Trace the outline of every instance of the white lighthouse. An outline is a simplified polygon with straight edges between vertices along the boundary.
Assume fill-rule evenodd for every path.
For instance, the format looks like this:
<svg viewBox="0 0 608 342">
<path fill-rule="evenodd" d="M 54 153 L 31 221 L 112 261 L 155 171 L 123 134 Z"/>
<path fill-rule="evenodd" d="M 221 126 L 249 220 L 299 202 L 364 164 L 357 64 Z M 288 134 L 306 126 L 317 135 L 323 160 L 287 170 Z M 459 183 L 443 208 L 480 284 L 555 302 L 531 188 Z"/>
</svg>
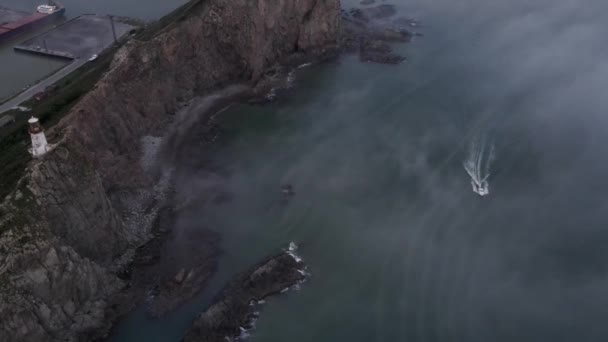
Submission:
<svg viewBox="0 0 608 342">
<path fill-rule="evenodd" d="M 28 120 L 29 126 L 29 132 L 31 137 L 32 143 L 32 147 L 29 152 L 35 157 L 41 156 L 48 152 L 49 148 L 44 132 L 44 131 L 39 122 L 39 118 L 32 117 Z"/>
</svg>

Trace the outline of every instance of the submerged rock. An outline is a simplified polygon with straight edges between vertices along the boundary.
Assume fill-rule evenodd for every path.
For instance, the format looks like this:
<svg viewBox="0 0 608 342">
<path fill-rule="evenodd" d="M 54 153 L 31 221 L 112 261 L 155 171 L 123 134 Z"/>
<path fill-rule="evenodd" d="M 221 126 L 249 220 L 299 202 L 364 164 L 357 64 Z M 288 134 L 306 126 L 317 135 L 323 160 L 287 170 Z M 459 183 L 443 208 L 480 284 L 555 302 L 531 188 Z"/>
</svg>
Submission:
<svg viewBox="0 0 608 342">
<path fill-rule="evenodd" d="M 414 19 L 404 17 L 400 17 L 393 20 L 392 19 L 392 24 L 398 27 L 404 28 L 404 29 L 408 27 L 417 27 L 420 25 L 418 21 Z"/>
<path fill-rule="evenodd" d="M 361 46 L 360 59 L 364 62 L 371 62 L 385 64 L 397 64 L 402 62 L 406 60 L 403 56 L 396 54 L 392 53 L 392 49 L 390 45 L 385 42 L 379 41 L 368 41 Z"/>
<path fill-rule="evenodd" d="M 385 42 L 377 40 L 371 40 L 369 41 L 363 42 L 361 46 L 362 51 L 378 53 L 391 53 L 392 51 L 392 47 L 388 44 Z"/>
<path fill-rule="evenodd" d="M 412 35 L 412 33 L 406 30 L 389 27 L 384 28 L 376 29 L 370 31 L 369 35 L 369 39 L 385 42 L 392 42 L 396 43 L 401 42 L 401 43 L 410 42 Z"/>
<path fill-rule="evenodd" d="M 263 302 L 264 298 L 281 293 L 286 289 L 301 282 L 305 279 L 304 265 L 300 258 L 295 256 L 295 244 L 291 245 L 289 249 L 260 263 L 238 277 L 225 288 L 218 300 L 196 319 L 193 325 L 188 331 L 184 339 L 185 342 L 224 342 L 247 333 L 245 327 L 253 327 L 252 323 L 258 315 L 255 305 Z"/>
</svg>

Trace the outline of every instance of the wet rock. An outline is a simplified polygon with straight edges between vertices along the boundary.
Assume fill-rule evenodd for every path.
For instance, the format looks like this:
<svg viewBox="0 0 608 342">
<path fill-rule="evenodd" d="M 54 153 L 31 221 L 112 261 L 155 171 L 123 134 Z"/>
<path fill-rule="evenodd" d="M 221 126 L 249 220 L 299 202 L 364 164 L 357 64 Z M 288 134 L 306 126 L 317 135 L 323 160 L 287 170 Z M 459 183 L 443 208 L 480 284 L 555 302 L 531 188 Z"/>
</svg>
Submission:
<svg viewBox="0 0 608 342">
<path fill-rule="evenodd" d="M 391 22 L 387 22 L 385 19 L 393 16 L 396 12 L 395 6 L 385 4 L 362 9 L 358 8 L 347 11 L 341 11 L 343 27 L 340 42 L 341 47 L 344 52 L 355 53 L 359 53 L 360 60 L 364 62 L 370 62 L 386 64 L 397 64 L 407 60 L 402 56 L 392 52 L 392 49 L 388 43 L 403 43 L 411 41 L 413 34 L 406 27 L 415 21 L 410 19 L 398 18 Z"/>
<path fill-rule="evenodd" d="M 366 41 L 361 44 L 361 48 L 362 52 L 373 53 L 387 54 L 392 52 L 392 47 L 388 44 L 385 42 L 377 40 L 368 40 L 370 41 Z"/>
<path fill-rule="evenodd" d="M 251 321 L 257 317 L 255 309 L 251 304 L 258 302 L 269 296 L 279 294 L 285 289 L 300 282 L 305 279 L 304 266 L 303 262 L 296 260 L 292 251 L 287 251 L 270 258 L 260 263 L 231 282 L 223 291 L 219 299 L 195 320 L 194 325 L 187 331 L 184 342 L 224 342 L 240 335 L 244 331 L 244 327 L 252 327 Z"/>
<path fill-rule="evenodd" d="M 365 8 L 355 8 L 350 10 L 351 16 L 356 19 L 365 22 L 369 22 L 376 19 L 383 19 L 391 17 L 397 13 L 395 6 L 390 4 L 384 4 Z"/>
<path fill-rule="evenodd" d="M 400 17 L 393 20 L 392 19 L 392 24 L 395 26 L 403 28 L 414 27 L 416 27 L 420 25 L 418 21 L 414 19 L 404 17 Z"/>
<path fill-rule="evenodd" d="M 375 29 L 370 31 L 369 35 L 370 39 L 382 41 L 387 42 L 402 43 L 411 41 L 412 34 L 406 30 L 398 29 L 387 27 L 388 28 Z"/>
</svg>

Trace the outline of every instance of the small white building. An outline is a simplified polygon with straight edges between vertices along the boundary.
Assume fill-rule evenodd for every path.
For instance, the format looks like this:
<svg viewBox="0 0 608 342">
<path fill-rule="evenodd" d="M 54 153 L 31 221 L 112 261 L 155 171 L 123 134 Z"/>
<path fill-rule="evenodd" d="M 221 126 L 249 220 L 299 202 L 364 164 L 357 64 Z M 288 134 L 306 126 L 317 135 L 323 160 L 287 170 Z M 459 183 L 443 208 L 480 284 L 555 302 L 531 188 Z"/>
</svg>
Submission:
<svg viewBox="0 0 608 342">
<path fill-rule="evenodd" d="M 32 117 L 28 120 L 29 126 L 29 132 L 31 137 L 32 143 L 32 147 L 29 151 L 34 157 L 38 157 L 44 155 L 49 150 L 49 146 L 43 129 L 39 122 L 39 118 Z"/>
</svg>

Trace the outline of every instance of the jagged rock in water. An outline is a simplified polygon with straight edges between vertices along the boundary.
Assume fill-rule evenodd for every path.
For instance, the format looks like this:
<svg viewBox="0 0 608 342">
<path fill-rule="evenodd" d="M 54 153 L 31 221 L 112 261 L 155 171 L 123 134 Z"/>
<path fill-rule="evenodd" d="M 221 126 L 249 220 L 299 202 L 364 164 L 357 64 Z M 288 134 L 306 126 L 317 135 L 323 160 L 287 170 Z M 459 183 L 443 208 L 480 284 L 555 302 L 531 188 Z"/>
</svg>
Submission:
<svg viewBox="0 0 608 342">
<path fill-rule="evenodd" d="M 230 283 L 222 293 L 219 300 L 217 301 L 196 319 L 193 325 L 186 334 L 184 342 L 223 342 L 234 337 L 239 336 L 242 331 L 241 327 L 247 327 L 254 316 L 254 308 L 249 303 L 256 303 L 269 296 L 280 293 L 285 289 L 300 282 L 305 280 L 304 265 L 288 252 L 284 252 L 257 265 Z"/>
<path fill-rule="evenodd" d="M 388 44 L 385 42 L 377 40 L 369 40 L 367 41 L 366 41 L 361 44 L 361 48 L 362 50 L 367 52 L 382 53 L 391 53 L 392 51 L 392 47 Z"/>
<path fill-rule="evenodd" d="M 360 56 L 361 61 L 388 64 L 397 64 L 405 60 L 405 57 L 392 52 L 392 48 L 387 43 L 401 43 L 411 41 L 412 33 L 403 27 L 391 23 L 384 20 L 394 15 L 397 12 L 394 6 L 385 4 L 372 7 L 341 12 L 342 20 L 342 33 L 340 39 L 342 50 L 346 52 L 358 52 Z"/>
<path fill-rule="evenodd" d="M 389 27 L 376 29 L 371 30 L 369 34 L 369 39 L 381 41 L 386 42 L 400 42 L 402 43 L 411 41 L 412 34 L 408 31 Z"/>
<path fill-rule="evenodd" d="M 362 8 L 356 8 L 351 10 L 350 13 L 354 19 L 360 20 L 364 22 L 368 22 L 372 20 L 389 18 L 397 13 L 396 6 L 389 4 L 382 4 L 377 6 Z"/>
<path fill-rule="evenodd" d="M 402 17 L 392 20 L 392 24 L 395 26 L 403 29 L 407 29 L 409 27 L 416 27 L 420 25 L 419 22 L 413 19 Z"/>
</svg>

